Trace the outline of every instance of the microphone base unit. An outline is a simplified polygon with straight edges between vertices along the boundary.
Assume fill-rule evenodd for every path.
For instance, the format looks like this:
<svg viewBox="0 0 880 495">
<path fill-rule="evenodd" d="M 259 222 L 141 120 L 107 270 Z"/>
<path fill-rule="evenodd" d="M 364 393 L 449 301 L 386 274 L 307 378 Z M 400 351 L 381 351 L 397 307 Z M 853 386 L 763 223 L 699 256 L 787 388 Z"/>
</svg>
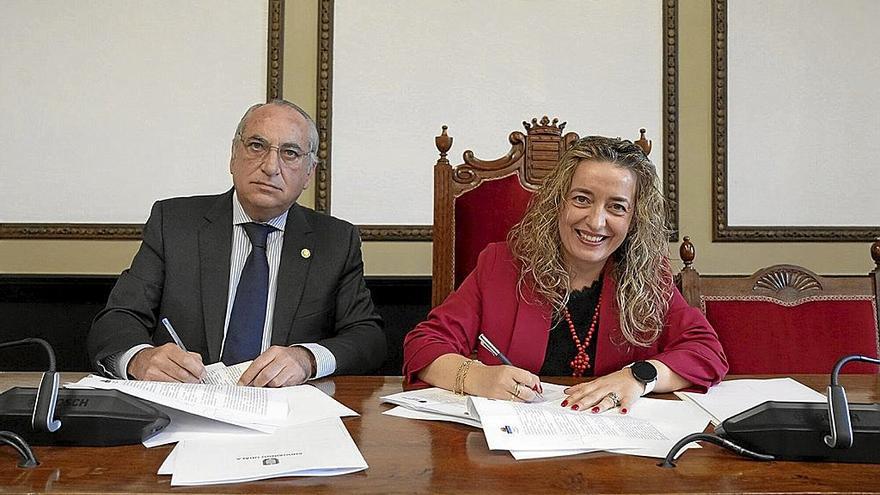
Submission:
<svg viewBox="0 0 880 495">
<path fill-rule="evenodd" d="M 725 420 L 715 431 L 718 435 L 752 451 L 772 455 L 778 460 L 801 461 L 824 461 L 854 463 L 880 463 L 880 404 L 849 404 L 853 438 L 852 447 L 843 449 L 829 447 L 824 439 L 830 430 L 827 403 L 787 402 L 768 401 Z"/>
<path fill-rule="evenodd" d="M 39 432 L 32 429 L 32 420 L 36 399 L 36 388 L 15 387 L 0 394 L 0 429 L 16 432 L 33 445 L 108 446 L 139 444 L 164 429 L 170 422 L 168 416 L 147 402 L 114 390 L 59 389 L 55 415 L 61 422 L 61 428 L 54 432 Z"/>
</svg>

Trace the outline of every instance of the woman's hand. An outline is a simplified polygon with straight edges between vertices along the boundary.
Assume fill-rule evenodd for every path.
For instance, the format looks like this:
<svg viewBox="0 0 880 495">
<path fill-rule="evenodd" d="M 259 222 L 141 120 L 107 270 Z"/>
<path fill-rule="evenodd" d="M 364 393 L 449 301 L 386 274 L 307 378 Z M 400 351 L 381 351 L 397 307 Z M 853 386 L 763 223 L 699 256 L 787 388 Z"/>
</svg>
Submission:
<svg viewBox="0 0 880 495">
<path fill-rule="evenodd" d="M 465 392 L 470 395 L 475 395 L 489 398 L 530 402 L 535 400 L 537 393 L 541 393 L 540 379 L 536 375 L 517 367 L 504 365 L 490 366 L 474 363 L 467 375 L 465 381 Z"/>
<path fill-rule="evenodd" d="M 617 394 L 620 402 L 619 407 L 621 413 L 626 414 L 628 410 L 641 396 L 644 390 L 644 385 L 635 379 L 629 367 L 595 379 L 591 381 L 569 387 L 563 391 L 569 396 L 561 403 L 562 406 L 581 411 L 588 410 L 593 413 L 598 413 L 616 407 L 611 395 L 613 393 Z"/>
<path fill-rule="evenodd" d="M 640 398 L 644 391 L 645 386 L 633 376 L 631 369 L 627 367 L 613 373 L 568 388 L 563 391 L 570 397 L 561 403 L 563 407 L 570 407 L 576 410 L 588 410 L 594 413 L 598 413 L 616 407 L 611 397 L 612 392 L 618 395 L 620 402 L 619 406 L 621 413 L 626 414 L 631 406 Z M 646 360 L 657 369 L 657 379 L 653 392 L 658 393 L 664 393 L 678 390 L 691 386 L 690 382 L 673 371 L 663 362 L 653 359 Z"/>
</svg>

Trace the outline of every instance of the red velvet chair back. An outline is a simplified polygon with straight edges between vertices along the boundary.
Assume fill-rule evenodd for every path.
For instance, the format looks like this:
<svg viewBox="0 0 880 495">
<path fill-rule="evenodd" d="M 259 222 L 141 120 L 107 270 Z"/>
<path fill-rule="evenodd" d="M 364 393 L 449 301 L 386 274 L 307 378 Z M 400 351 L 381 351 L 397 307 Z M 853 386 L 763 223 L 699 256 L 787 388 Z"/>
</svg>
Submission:
<svg viewBox="0 0 880 495">
<path fill-rule="evenodd" d="M 471 150 L 463 152 L 463 163 L 453 167 L 446 156 L 452 144 L 452 137 L 448 136 L 446 126 L 442 126 L 442 134 L 434 139 L 440 155 L 434 170 L 434 213 L 433 236 L 432 305 L 437 307 L 474 268 L 479 254 L 487 244 L 504 240 L 512 226 L 521 219 L 533 191 L 540 187 L 544 179 L 556 166 L 563 153 L 579 136 L 574 133 L 563 133 L 566 123 L 544 116 L 540 121 L 523 122 L 525 133 L 516 130 L 508 135 L 511 148 L 506 155 L 494 160 L 483 160 L 476 158 Z M 649 154 L 651 143 L 645 137 L 643 128 L 641 136 L 636 142 Z"/>
<path fill-rule="evenodd" d="M 446 156 L 452 144 L 452 137 L 447 135 L 447 126 L 442 126 L 442 134 L 434 139 L 440 155 L 434 170 L 434 213 L 433 236 L 432 305 L 436 306 L 443 301 L 475 266 L 478 255 L 488 243 L 504 240 L 511 227 L 521 219 L 533 191 L 541 185 L 545 176 L 553 170 L 567 147 L 579 137 L 573 133 L 562 134 L 566 123 L 558 124 L 558 119 L 551 120 L 545 116 L 539 121 L 523 122 L 526 133 L 515 131 L 509 134 L 510 150 L 504 157 L 493 160 L 477 159 L 469 149 L 463 153 L 463 163 L 453 167 Z"/>
<path fill-rule="evenodd" d="M 519 180 L 519 175 L 514 173 L 500 179 L 486 181 L 479 186 L 463 193 L 454 200 L 455 230 L 455 270 L 454 287 L 458 287 L 463 280 L 475 267 L 479 253 L 487 244 L 504 240 L 512 226 L 521 219 L 532 194 L 530 190 L 523 187 Z"/>
<path fill-rule="evenodd" d="M 718 334 L 730 365 L 730 374 L 770 374 L 829 373 L 838 359 L 844 355 L 855 354 L 878 358 L 878 280 L 880 273 L 877 269 L 867 276 L 820 276 L 802 267 L 791 265 L 775 265 L 758 271 L 750 276 L 701 276 L 693 267 L 694 247 L 686 236 L 680 250 L 685 266 L 678 278 L 685 297 L 692 305 L 701 309 Z M 878 373 L 878 367 L 865 363 L 853 363 L 842 369 L 844 373 Z M 880 240 L 874 246 L 880 259 Z"/>
</svg>

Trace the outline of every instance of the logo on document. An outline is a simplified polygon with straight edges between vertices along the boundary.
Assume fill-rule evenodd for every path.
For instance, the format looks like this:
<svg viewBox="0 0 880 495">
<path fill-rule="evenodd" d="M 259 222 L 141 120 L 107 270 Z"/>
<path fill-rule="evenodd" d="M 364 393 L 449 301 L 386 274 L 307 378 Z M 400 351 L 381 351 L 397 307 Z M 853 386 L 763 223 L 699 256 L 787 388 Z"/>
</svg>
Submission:
<svg viewBox="0 0 880 495">
<path fill-rule="evenodd" d="M 275 465 L 279 463 L 278 459 L 274 457 L 268 457 L 270 458 L 265 458 L 262 460 L 262 464 L 267 466 L 271 465 Z"/>
<path fill-rule="evenodd" d="M 500 428 L 502 432 L 509 434 L 513 434 L 514 432 L 513 428 L 510 426 L 504 425 L 506 426 L 504 426 Z"/>
</svg>

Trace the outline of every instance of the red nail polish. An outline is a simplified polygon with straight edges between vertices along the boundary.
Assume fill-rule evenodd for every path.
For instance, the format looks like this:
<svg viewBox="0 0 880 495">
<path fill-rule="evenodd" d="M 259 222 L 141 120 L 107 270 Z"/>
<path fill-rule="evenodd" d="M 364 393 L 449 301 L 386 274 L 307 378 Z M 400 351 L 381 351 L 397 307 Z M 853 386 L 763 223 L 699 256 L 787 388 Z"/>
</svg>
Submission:
<svg viewBox="0 0 880 495">
<path fill-rule="evenodd" d="M 628 409 L 624 408 L 620 410 L 621 414 L 627 414 Z"/>
<path fill-rule="evenodd" d="M 575 404 L 571 406 L 571 409 L 577 411 L 579 409 L 579 405 L 577 404 Z"/>
<path fill-rule="evenodd" d="M 561 403 L 561 407 L 566 407 L 568 406 L 568 402 L 569 401 L 565 400 Z"/>
<path fill-rule="evenodd" d="M 599 407 L 593 407 L 591 411 L 591 412 L 595 414 L 599 412 Z"/>
</svg>

